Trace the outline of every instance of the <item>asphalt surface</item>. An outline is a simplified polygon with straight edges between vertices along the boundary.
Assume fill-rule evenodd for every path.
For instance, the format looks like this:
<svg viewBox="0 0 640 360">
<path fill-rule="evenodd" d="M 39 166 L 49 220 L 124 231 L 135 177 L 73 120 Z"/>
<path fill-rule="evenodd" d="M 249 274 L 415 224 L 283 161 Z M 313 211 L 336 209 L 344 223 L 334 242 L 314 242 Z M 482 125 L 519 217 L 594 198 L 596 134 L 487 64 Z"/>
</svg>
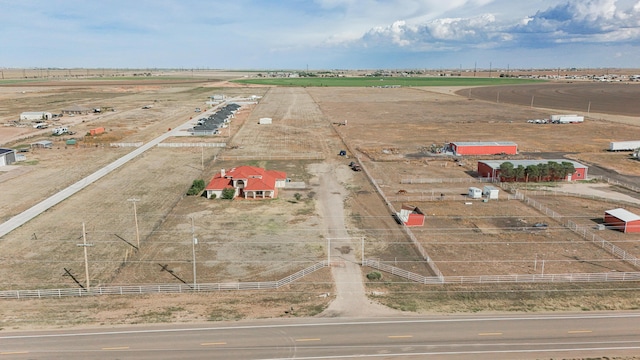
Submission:
<svg viewBox="0 0 640 360">
<path fill-rule="evenodd" d="M 336 359 L 363 358 L 408 359 L 436 358 L 441 359 L 522 359 L 630 356 L 640 353 L 640 312 L 614 313 L 546 315 L 501 315 L 437 316 L 425 318 L 397 319 L 289 319 L 210 324 L 197 326 L 177 325 L 154 327 L 122 327 L 110 329 L 94 329 L 36 332 L 0 333 L 0 358 L 5 359 L 255 359 Z"/>
</svg>

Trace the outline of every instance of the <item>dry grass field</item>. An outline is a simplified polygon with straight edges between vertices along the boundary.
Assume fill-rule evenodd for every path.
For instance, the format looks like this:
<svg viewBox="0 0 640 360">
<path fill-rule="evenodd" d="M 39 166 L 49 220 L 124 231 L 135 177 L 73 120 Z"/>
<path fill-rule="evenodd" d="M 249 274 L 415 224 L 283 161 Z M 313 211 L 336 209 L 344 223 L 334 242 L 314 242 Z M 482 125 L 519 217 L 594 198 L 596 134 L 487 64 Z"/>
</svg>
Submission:
<svg viewBox="0 0 640 360">
<path fill-rule="evenodd" d="M 92 285 L 175 283 L 177 279 L 160 269 L 165 265 L 186 282 L 192 281 L 191 238 L 197 236 L 197 269 L 199 282 L 252 281 L 276 280 L 326 257 L 327 219 L 319 215 L 317 197 L 322 188 L 318 164 L 330 164 L 340 183 L 350 192 L 344 200 L 350 236 L 366 236 L 365 257 L 379 259 L 417 273 L 428 274 L 426 268 L 363 173 L 351 172 L 338 152 L 342 149 L 359 158 L 397 210 L 404 202 L 397 194 L 401 189 L 411 194 L 445 194 L 445 200 L 411 201 L 429 215 L 424 227 L 412 230 L 445 275 L 510 274 L 540 273 L 544 259 L 544 273 L 637 271 L 517 200 L 502 200 L 466 205 L 462 197 L 470 183 L 401 184 L 405 178 L 470 179 L 475 175 L 475 159 L 458 162 L 426 153 L 429 146 L 447 141 L 513 141 L 519 144 L 520 158 L 534 158 L 545 153 L 560 153 L 629 176 L 640 176 L 640 162 L 625 161 L 622 154 L 604 152 L 610 141 L 640 139 L 640 126 L 607 119 L 590 119 L 579 125 L 533 125 L 525 120 L 546 117 L 561 110 L 475 100 L 446 91 L 423 88 L 282 88 L 242 87 L 217 80 L 197 83 L 177 81 L 97 84 L 88 81 L 76 86 L 59 86 L 55 83 L 18 87 L 0 87 L 0 119 L 7 123 L 22 111 L 56 109 L 78 103 L 87 106 L 114 107 L 116 111 L 59 120 L 81 134 L 98 125 L 107 128 L 105 136 L 82 138 L 78 147 L 65 146 L 58 139 L 53 149 L 27 152 L 27 162 L 0 173 L 0 183 L 5 190 L 0 205 L 0 217 L 3 221 L 130 151 L 108 146 L 110 142 L 145 142 L 189 120 L 213 93 L 230 97 L 263 96 L 258 104 L 245 107 L 231 125 L 229 133 L 211 138 L 173 138 L 169 142 L 229 142 L 229 148 L 154 148 L 1 239 L 0 289 L 26 289 L 76 286 L 64 273 L 66 267 L 82 280 L 82 249 L 75 245 L 81 241 L 83 221 L 87 227 Z M 272 293 L 155 296 L 127 299 L 91 299 L 90 310 L 78 312 L 83 324 L 210 320 L 282 315 L 293 300 L 303 316 L 319 313 L 329 302 L 315 295 L 332 291 L 331 277 L 326 269 L 290 288 Z M 306 189 L 281 191 L 279 198 L 262 202 L 209 200 L 184 195 L 194 179 L 208 180 L 220 169 L 247 164 L 283 171 L 294 181 L 305 181 Z M 559 213 L 591 226 L 608 205 L 581 198 L 535 198 Z M 39 316 L 17 317 L 8 314 L 21 306 L 37 314 L 37 301 L 7 301 L 1 312 L 4 327 L 37 326 Z M 41 139 L 52 139 L 49 132 L 37 132 L 34 128 L 0 128 L 6 146 L 19 147 Z M 387 286 L 380 290 L 394 295 L 384 302 L 396 308 L 402 292 L 423 293 L 403 280 L 385 276 Z M 637 239 L 609 230 L 597 234 L 640 257 Z M 136 242 L 131 199 L 136 197 L 141 239 L 140 252 L 123 241 Z M 413 304 L 405 309 L 419 311 L 448 311 L 445 300 L 438 305 Z M 42 302 L 61 309 L 70 309 L 76 300 Z M 611 304 L 613 308 L 632 308 L 623 293 Z M 63 319 L 43 316 L 41 325 L 69 325 Z M 272 117 L 273 125 L 258 125 L 261 117 Z M 530 224 L 547 223 L 546 229 L 532 230 Z M 371 283 L 369 289 L 380 289 L 380 283 Z M 204 298 L 212 304 L 196 306 Z M 133 304 L 139 300 L 144 310 Z M 439 291 L 459 290 L 442 287 Z"/>
</svg>

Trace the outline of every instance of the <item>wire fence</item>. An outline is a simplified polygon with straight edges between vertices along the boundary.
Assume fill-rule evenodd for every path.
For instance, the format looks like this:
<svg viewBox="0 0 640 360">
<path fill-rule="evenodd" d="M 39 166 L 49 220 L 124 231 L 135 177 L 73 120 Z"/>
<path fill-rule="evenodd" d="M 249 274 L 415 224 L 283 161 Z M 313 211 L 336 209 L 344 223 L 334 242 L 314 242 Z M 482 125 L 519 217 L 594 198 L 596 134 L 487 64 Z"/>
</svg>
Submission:
<svg viewBox="0 0 640 360">
<path fill-rule="evenodd" d="M 491 178 L 476 178 L 470 177 L 468 178 L 404 178 L 400 180 L 400 184 L 420 184 L 443 183 L 488 183 L 497 182 Z"/>
<path fill-rule="evenodd" d="M 441 277 L 433 276 L 425 276 L 407 271 L 381 262 L 377 260 L 365 260 L 363 265 L 401 277 L 420 284 L 480 284 L 503 283 L 556 283 L 579 282 L 610 282 L 633 281 L 640 281 L 640 272 L 617 272 L 595 273 L 575 273 L 553 274 L 521 274 L 499 275 L 457 276 L 445 276 Z"/>
<path fill-rule="evenodd" d="M 136 142 L 132 143 L 110 143 L 110 147 L 139 147 L 143 145 L 143 142 Z"/>
<path fill-rule="evenodd" d="M 173 148 L 180 147 L 226 147 L 226 143 L 222 142 L 206 143 L 200 142 L 198 143 L 158 143 L 157 146 L 160 147 L 169 147 Z"/>
<path fill-rule="evenodd" d="M 565 221 L 559 220 L 562 225 L 578 234 L 584 238 L 596 244 L 613 255 L 619 258 L 637 268 L 640 268 L 640 260 L 617 246 L 587 230 L 587 227 L 578 225 L 574 222 L 570 220 Z M 542 204 L 526 196 L 521 192 L 517 191 L 516 195 L 522 198 L 522 201 L 549 216 L 555 219 L 564 218 L 560 214 L 548 208 Z"/>
<path fill-rule="evenodd" d="M 208 283 L 198 284 L 169 284 L 147 285 L 115 286 L 94 287 L 89 290 L 81 288 L 51 289 L 25 290 L 16 290 L 0 291 L 0 299 L 31 299 L 88 296 L 111 295 L 128 295 L 181 293 L 210 292 L 240 290 L 255 290 L 276 289 L 290 284 L 316 271 L 328 266 L 327 259 L 320 262 L 277 281 L 257 282 Z"/>
<path fill-rule="evenodd" d="M 219 155 L 216 159 L 223 161 L 237 161 L 260 160 L 324 160 L 325 156 L 321 153 L 301 153 L 293 155 L 278 155 L 259 153 L 251 155 Z"/>
</svg>

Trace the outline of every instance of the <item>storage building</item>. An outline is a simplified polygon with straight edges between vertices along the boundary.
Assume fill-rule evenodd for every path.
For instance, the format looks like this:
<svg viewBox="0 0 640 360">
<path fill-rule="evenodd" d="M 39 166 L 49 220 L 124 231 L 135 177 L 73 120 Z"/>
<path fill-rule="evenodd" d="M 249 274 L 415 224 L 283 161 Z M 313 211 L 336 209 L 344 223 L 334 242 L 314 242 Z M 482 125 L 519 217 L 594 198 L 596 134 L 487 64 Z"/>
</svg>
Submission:
<svg viewBox="0 0 640 360">
<path fill-rule="evenodd" d="M 619 230 L 625 233 L 629 232 L 632 233 L 640 233 L 640 216 L 621 208 L 605 211 L 604 220 L 605 225 L 609 228 Z"/>
<path fill-rule="evenodd" d="M 513 142 L 501 142 L 451 142 L 448 146 L 449 150 L 455 154 L 453 155 L 493 155 L 502 154 L 513 155 L 517 154 L 517 144 Z"/>
<path fill-rule="evenodd" d="M 272 124 L 272 118 L 260 118 L 259 120 L 259 124 L 263 125 L 266 124 Z"/>
<path fill-rule="evenodd" d="M 30 144 L 31 148 L 49 148 L 49 149 L 53 147 L 52 141 L 47 140 L 44 140 L 40 141 L 33 143 Z"/>
<path fill-rule="evenodd" d="M 425 216 L 421 210 L 415 206 L 403 204 L 401 208 L 400 212 L 396 213 L 397 217 L 401 220 L 404 225 L 410 227 L 419 226 L 423 226 L 424 222 Z"/>
<path fill-rule="evenodd" d="M 16 155 L 15 150 L 6 148 L 0 148 L 0 166 L 3 166 L 10 165 L 16 161 Z"/>
<path fill-rule="evenodd" d="M 20 121 L 31 121 L 48 120 L 52 119 L 52 114 L 49 112 L 22 112 L 19 117 Z"/>
<path fill-rule="evenodd" d="M 564 159 L 542 159 L 540 160 L 484 160 L 478 161 L 478 172 L 481 177 L 493 179 L 498 179 L 500 176 L 500 167 L 503 163 L 508 162 L 512 163 L 515 168 L 522 166 L 525 168 L 531 165 L 538 165 L 544 163 L 556 162 L 557 163 L 568 162 L 573 164 L 575 171 L 574 173 L 567 176 L 564 180 L 568 181 L 585 180 L 587 179 L 587 175 L 588 167 L 575 161 Z"/>
<path fill-rule="evenodd" d="M 470 187 L 468 190 L 468 197 L 474 199 L 478 199 L 482 197 L 482 190 L 476 187 Z"/>
<path fill-rule="evenodd" d="M 488 185 L 483 187 L 483 195 L 487 197 L 487 199 L 498 199 L 499 197 L 499 190 L 498 188 L 493 186 Z"/>
<path fill-rule="evenodd" d="M 62 109 L 62 114 L 75 115 L 82 115 L 87 114 L 93 111 L 93 109 L 77 105 L 74 105 L 67 108 Z"/>
</svg>

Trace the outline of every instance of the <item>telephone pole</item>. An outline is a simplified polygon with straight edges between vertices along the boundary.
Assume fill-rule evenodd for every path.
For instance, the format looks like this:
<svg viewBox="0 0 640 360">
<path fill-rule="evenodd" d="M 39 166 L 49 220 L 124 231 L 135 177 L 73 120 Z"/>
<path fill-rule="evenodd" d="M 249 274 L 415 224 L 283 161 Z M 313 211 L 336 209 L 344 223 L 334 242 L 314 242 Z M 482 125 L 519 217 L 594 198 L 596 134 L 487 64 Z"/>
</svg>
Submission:
<svg viewBox="0 0 640 360">
<path fill-rule="evenodd" d="M 192 232 L 192 253 L 193 273 L 193 288 L 195 291 L 197 283 L 196 276 L 196 264 L 195 245 L 196 245 L 198 241 L 196 237 L 195 238 L 194 224 L 194 220 L 192 216 L 191 218 Z"/>
<path fill-rule="evenodd" d="M 85 272 L 86 282 L 86 289 L 88 293 L 90 290 L 90 280 L 89 275 L 88 258 L 88 254 L 87 247 L 93 246 L 93 244 L 88 244 L 86 238 L 86 231 L 85 224 L 83 221 L 82 225 L 82 229 L 83 243 L 81 244 L 77 244 L 77 246 L 79 246 L 83 247 L 84 253 Z"/>
<path fill-rule="evenodd" d="M 140 247 L 139 226 L 138 223 L 137 214 L 137 210 L 136 203 L 141 200 L 136 198 L 135 198 L 131 198 L 126 201 L 128 201 L 133 203 L 134 214 L 134 218 L 136 233 L 137 248 L 139 249 Z"/>
</svg>

